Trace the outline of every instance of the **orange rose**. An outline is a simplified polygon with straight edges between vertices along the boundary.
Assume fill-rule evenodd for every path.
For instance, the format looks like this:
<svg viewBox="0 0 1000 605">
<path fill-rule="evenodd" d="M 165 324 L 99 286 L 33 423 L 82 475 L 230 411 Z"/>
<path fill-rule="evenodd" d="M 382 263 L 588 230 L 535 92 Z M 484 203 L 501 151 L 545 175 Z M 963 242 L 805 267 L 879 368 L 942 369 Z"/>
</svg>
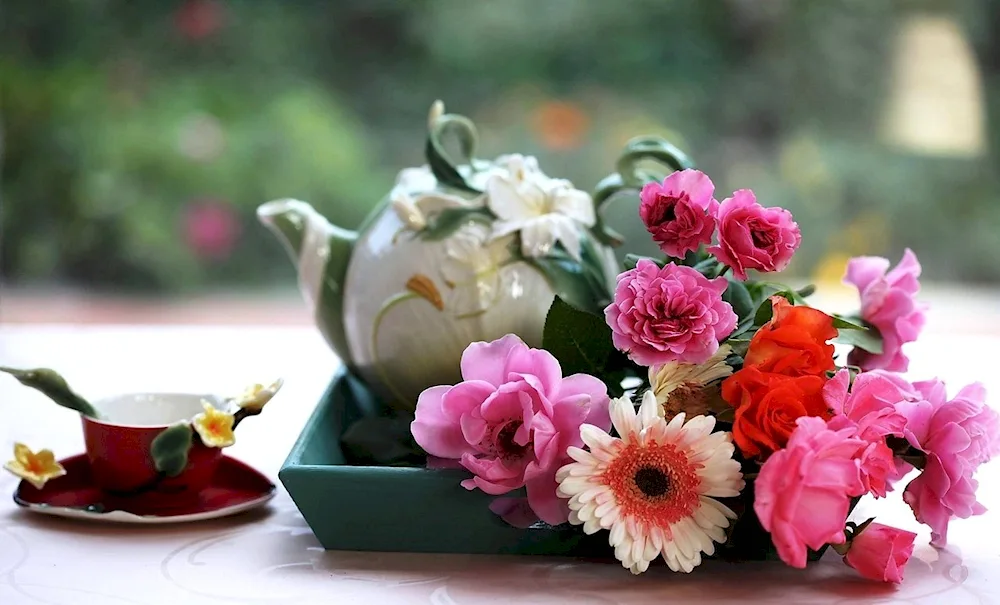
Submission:
<svg viewBox="0 0 1000 605">
<path fill-rule="evenodd" d="M 793 306 L 783 297 L 775 296 L 771 298 L 773 311 L 772 319 L 758 330 L 751 340 L 744 361 L 744 367 L 752 366 L 766 373 L 775 373 L 790 376 L 820 376 L 836 368 L 833 360 L 834 346 L 827 343 L 838 335 L 833 325 L 833 318 L 818 310 L 805 306 Z"/>
<path fill-rule="evenodd" d="M 736 444 L 747 458 L 765 458 L 771 453 L 784 447 L 795 428 L 797 419 L 803 416 L 830 417 L 829 409 L 822 398 L 822 391 L 827 379 L 817 376 L 789 376 L 773 373 L 765 373 L 752 366 L 746 367 L 725 380 L 722 384 L 722 397 L 736 409 L 732 432 Z"/>
</svg>

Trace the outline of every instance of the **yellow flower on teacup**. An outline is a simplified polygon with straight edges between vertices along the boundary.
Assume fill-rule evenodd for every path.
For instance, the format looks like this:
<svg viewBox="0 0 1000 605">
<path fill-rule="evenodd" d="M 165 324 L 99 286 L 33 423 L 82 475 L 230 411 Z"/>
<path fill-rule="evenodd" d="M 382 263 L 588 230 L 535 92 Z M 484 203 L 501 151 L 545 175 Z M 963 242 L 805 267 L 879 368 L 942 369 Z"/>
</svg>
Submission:
<svg viewBox="0 0 1000 605">
<path fill-rule="evenodd" d="M 263 408 L 273 397 L 283 385 L 283 379 L 278 379 L 266 387 L 260 384 L 255 384 L 249 387 L 239 396 L 234 399 L 237 406 L 241 409 L 252 415 L 259 414 Z"/>
<path fill-rule="evenodd" d="M 44 449 L 36 453 L 22 443 L 14 443 L 14 459 L 5 464 L 4 468 L 16 476 L 27 481 L 37 489 L 42 489 L 47 481 L 66 475 L 66 469 L 56 460 L 52 450 Z"/>
<path fill-rule="evenodd" d="M 217 409 L 209 402 L 203 401 L 204 412 L 197 415 L 192 420 L 193 427 L 205 445 L 210 447 L 223 448 L 233 445 L 235 441 L 235 435 L 233 430 L 235 419 L 233 415 Z"/>
</svg>

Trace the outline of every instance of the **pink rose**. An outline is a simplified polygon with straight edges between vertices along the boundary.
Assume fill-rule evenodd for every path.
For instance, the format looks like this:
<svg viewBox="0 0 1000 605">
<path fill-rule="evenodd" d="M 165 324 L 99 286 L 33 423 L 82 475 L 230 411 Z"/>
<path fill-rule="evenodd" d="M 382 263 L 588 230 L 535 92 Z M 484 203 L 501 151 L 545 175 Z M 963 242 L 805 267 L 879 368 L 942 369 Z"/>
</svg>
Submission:
<svg viewBox="0 0 1000 605">
<path fill-rule="evenodd" d="M 719 205 L 713 197 L 714 185 L 707 175 L 697 170 L 688 169 L 670 174 L 661 184 L 654 182 L 646 184 L 641 191 L 640 217 L 647 229 L 664 253 L 672 257 L 683 258 L 688 251 L 697 250 L 701 245 L 710 243 L 715 232 L 716 216 Z"/>
<path fill-rule="evenodd" d="M 720 340 L 725 339 L 734 329 L 738 319 L 731 306 L 720 298 L 729 284 L 725 278 L 708 279 L 692 267 L 668 264 L 661 269 L 652 261 L 642 258 L 635 268 L 619 275 L 614 300 L 605 310 L 605 318 L 613 333 L 613 343 L 619 349 L 627 353 L 632 360 L 645 367 L 675 361 L 686 363 L 704 363 L 718 350 Z"/>
<path fill-rule="evenodd" d="M 475 476 L 462 482 L 468 490 L 478 488 L 491 495 L 500 495 L 525 486 L 529 505 L 540 519 L 553 525 L 568 521 L 567 503 L 556 495 L 555 471 L 571 460 L 565 452 L 569 446 L 583 447 L 579 429 L 584 422 L 606 430 L 610 428 L 609 401 L 605 384 L 593 376 L 578 374 L 563 378 L 558 361 L 547 351 L 530 348 L 515 335 L 509 334 L 496 341 L 470 343 L 461 358 L 462 383 L 428 388 L 419 396 L 411 432 L 417 443 L 431 456 L 457 460 Z"/>
<path fill-rule="evenodd" d="M 764 529 L 770 532 L 779 555 L 786 564 L 799 568 L 805 568 L 808 547 L 816 551 L 827 544 L 843 544 L 846 538 L 844 532 L 851 498 L 865 492 L 855 457 L 864 442 L 851 436 L 853 429 L 831 431 L 819 417 L 800 417 L 786 447 L 773 453 L 762 466 L 755 484 L 754 509 Z"/>
<path fill-rule="evenodd" d="M 789 211 L 779 207 L 766 208 L 757 203 L 755 196 L 751 190 L 739 190 L 721 203 L 718 211 L 719 245 L 709 247 L 708 252 L 714 255 L 719 261 L 732 268 L 734 275 L 741 280 L 747 280 L 747 270 L 753 269 L 762 272 L 775 272 L 785 269 L 801 242 L 800 230 Z"/>
<path fill-rule="evenodd" d="M 966 518 L 984 513 L 986 508 L 975 499 L 978 482 L 972 477 L 979 466 L 1000 452 L 1000 416 L 984 404 L 985 390 L 981 384 L 975 383 L 965 387 L 948 402 L 944 383 L 937 380 L 914 383 L 914 387 L 923 395 L 925 401 L 908 403 L 904 408 L 909 416 L 907 437 L 911 444 L 926 453 L 926 462 L 921 474 L 908 484 L 903 495 L 918 520 L 932 528 L 932 545 L 942 546 L 946 545 L 948 524 L 952 517 Z"/>
<path fill-rule="evenodd" d="M 849 355 L 848 362 L 865 370 L 880 369 L 903 372 L 908 369 L 908 358 L 902 353 L 902 345 L 916 340 L 925 324 L 926 307 L 915 300 L 915 296 L 920 289 L 919 278 L 921 267 L 914 253 L 907 248 L 898 266 L 886 273 L 890 265 L 889 259 L 877 257 L 857 257 L 849 260 L 844 282 L 858 287 L 861 300 L 861 317 L 878 329 L 883 341 L 883 353 L 875 354 L 856 348 Z"/>
<path fill-rule="evenodd" d="M 863 576 L 870 579 L 886 582 L 898 583 L 902 581 L 904 568 L 912 554 L 916 534 L 873 522 L 854 538 L 844 559 L 845 563 L 856 570 Z"/>
</svg>

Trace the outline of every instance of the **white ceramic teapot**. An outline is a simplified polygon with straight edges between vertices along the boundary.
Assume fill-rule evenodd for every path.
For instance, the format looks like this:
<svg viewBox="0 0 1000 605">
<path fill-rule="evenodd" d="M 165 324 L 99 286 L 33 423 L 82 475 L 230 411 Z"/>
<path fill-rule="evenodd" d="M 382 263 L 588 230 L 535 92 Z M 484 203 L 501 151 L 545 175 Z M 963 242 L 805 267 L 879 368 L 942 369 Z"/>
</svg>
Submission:
<svg viewBox="0 0 1000 605">
<path fill-rule="evenodd" d="M 611 246 L 616 236 L 603 226 L 593 198 L 567 181 L 546 176 L 534 158 L 513 154 L 487 161 L 475 159 L 476 127 L 465 117 L 445 114 L 439 101 L 431 109 L 425 166 L 402 169 L 392 190 L 355 233 L 332 225 L 305 202 L 288 199 L 267 202 L 258 209 L 259 218 L 283 241 L 298 267 L 300 286 L 327 341 L 353 372 L 360 375 L 385 402 L 399 409 L 412 410 L 423 388 L 460 381 L 460 357 L 468 343 L 495 339 L 513 332 L 531 346 L 540 346 L 545 316 L 556 294 L 577 307 L 598 311 L 609 302 L 618 267 Z M 456 142 L 463 160 L 454 162 L 444 148 L 444 138 L 451 136 Z M 620 180 L 602 189 L 601 202 L 621 184 Z"/>
</svg>

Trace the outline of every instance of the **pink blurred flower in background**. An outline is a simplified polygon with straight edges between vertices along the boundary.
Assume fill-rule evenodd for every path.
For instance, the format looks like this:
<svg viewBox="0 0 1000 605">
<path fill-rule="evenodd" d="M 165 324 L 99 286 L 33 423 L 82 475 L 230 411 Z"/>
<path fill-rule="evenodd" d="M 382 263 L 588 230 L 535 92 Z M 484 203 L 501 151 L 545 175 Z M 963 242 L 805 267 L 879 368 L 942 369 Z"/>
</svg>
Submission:
<svg viewBox="0 0 1000 605">
<path fill-rule="evenodd" d="M 190 203 L 184 210 L 182 230 L 187 244 L 197 256 L 204 259 L 221 260 L 230 256 L 240 237 L 242 229 L 237 213 L 231 205 L 222 201 L 210 200 Z"/>
<path fill-rule="evenodd" d="M 829 430 L 825 421 L 816 417 L 802 417 L 797 420 L 797 426 L 786 447 L 773 453 L 762 466 L 755 484 L 754 509 L 763 527 L 768 531 L 781 559 L 791 567 L 805 568 L 808 548 L 816 551 L 827 544 L 843 544 L 846 539 L 844 531 L 851 498 L 865 492 L 855 457 L 864 442 L 852 436 L 853 429 Z"/>
<path fill-rule="evenodd" d="M 909 359 L 903 353 L 902 346 L 917 339 L 926 321 L 926 306 L 917 302 L 915 298 L 920 289 L 919 278 L 921 267 L 915 254 L 911 250 L 906 249 L 900 263 L 890 271 L 890 260 L 879 257 L 855 257 L 848 262 L 844 283 L 857 286 L 861 300 L 861 315 L 864 320 L 877 328 L 882 336 L 883 353 L 875 354 L 856 348 L 849 355 L 848 362 L 865 370 L 882 369 L 904 373 L 908 368 Z"/>
<path fill-rule="evenodd" d="M 575 374 L 564 378 L 557 360 L 548 351 L 530 348 L 515 335 L 510 334 L 490 343 L 478 342 L 468 345 L 461 359 L 462 382 L 453 386 L 438 386 L 427 389 L 419 396 L 411 432 L 418 444 L 430 455 L 458 461 L 475 476 L 461 483 L 469 490 L 478 488 L 491 495 L 500 495 L 526 486 L 528 504 L 537 517 L 553 526 L 568 521 L 568 503 L 556 495 L 555 471 L 571 460 L 566 452 L 570 446 L 583 447 L 579 427 L 585 423 L 607 430 L 611 426 L 607 388 L 601 380 L 585 374 Z M 498 515 L 510 512 L 504 502 L 492 508 Z"/>
<path fill-rule="evenodd" d="M 225 15 L 222 4 L 214 0 L 187 0 L 178 9 L 175 15 L 175 26 L 184 37 L 194 40 L 204 39 L 216 32 L 222 27 Z"/>
<path fill-rule="evenodd" d="M 605 310 L 605 318 L 612 331 L 613 343 L 620 350 L 626 352 L 633 361 L 644 366 L 673 362 L 701 364 L 708 360 L 719 348 L 719 341 L 725 339 L 734 329 L 738 319 L 731 306 L 720 298 L 729 284 L 725 278 L 708 279 L 692 267 L 668 264 L 662 268 L 649 259 L 640 259 L 635 268 L 619 274 L 614 300 Z"/>
<path fill-rule="evenodd" d="M 687 252 L 697 250 L 701 245 L 710 243 L 714 234 L 719 203 L 713 198 L 714 186 L 708 176 L 698 170 L 689 169 L 672 173 L 662 183 L 650 182 L 643 187 L 640 194 L 640 216 L 647 230 L 665 254 L 672 257 L 683 258 Z"/>
<path fill-rule="evenodd" d="M 718 216 L 719 244 L 708 249 L 718 260 L 731 268 L 738 279 L 746 281 L 748 269 L 766 273 L 780 271 L 787 267 L 801 242 L 800 230 L 789 211 L 779 207 L 764 207 L 758 203 L 752 190 L 738 190 L 719 205 Z"/>
<path fill-rule="evenodd" d="M 918 520 L 932 528 L 932 545 L 943 546 L 947 543 L 947 532 L 950 519 L 954 517 L 963 518 L 983 514 L 987 509 L 975 499 L 978 482 L 972 477 L 979 466 L 1000 453 L 1000 414 L 985 405 L 985 390 L 979 382 L 966 386 L 951 400 L 947 400 L 945 384 L 938 380 L 913 383 L 915 388 L 923 395 L 924 401 L 908 404 L 902 407 L 908 418 L 907 438 L 913 446 L 926 453 L 926 462 L 921 474 L 908 484 L 903 495 Z"/>
<path fill-rule="evenodd" d="M 872 523 L 853 539 L 850 548 L 844 558 L 845 563 L 856 570 L 864 577 L 879 581 L 897 583 L 902 581 L 904 568 L 912 554 L 916 535 L 911 532 L 876 523 Z"/>
</svg>

